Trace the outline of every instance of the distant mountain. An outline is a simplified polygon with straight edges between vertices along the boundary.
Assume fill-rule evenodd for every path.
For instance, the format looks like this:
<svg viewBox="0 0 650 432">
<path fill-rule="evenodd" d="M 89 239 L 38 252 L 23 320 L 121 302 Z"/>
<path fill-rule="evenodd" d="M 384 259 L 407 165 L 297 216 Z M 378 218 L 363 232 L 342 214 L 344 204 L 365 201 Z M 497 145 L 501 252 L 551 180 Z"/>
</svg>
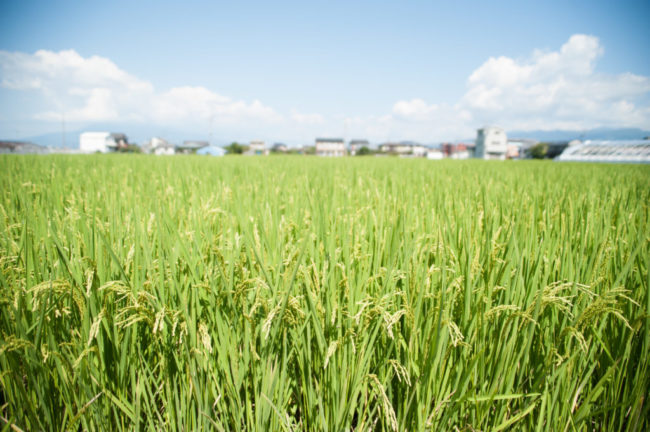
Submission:
<svg viewBox="0 0 650 432">
<path fill-rule="evenodd" d="M 636 128 L 597 128 L 593 129 L 577 131 L 565 130 L 533 131 L 508 131 L 506 135 L 510 138 L 525 138 L 534 139 L 540 141 L 567 141 L 575 139 L 586 140 L 630 140 L 641 139 L 650 136 L 650 131 Z"/>
<path fill-rule="evenodd" d="M 22 138 L 21 141 L 28 141 L 43 146 L 61 148 L 63 147 L 75 149 L 79 148 L 79 136 L 82 131 L 69 131 L 64 135 L 60 132 L 44 134 Z"/>
</svg>

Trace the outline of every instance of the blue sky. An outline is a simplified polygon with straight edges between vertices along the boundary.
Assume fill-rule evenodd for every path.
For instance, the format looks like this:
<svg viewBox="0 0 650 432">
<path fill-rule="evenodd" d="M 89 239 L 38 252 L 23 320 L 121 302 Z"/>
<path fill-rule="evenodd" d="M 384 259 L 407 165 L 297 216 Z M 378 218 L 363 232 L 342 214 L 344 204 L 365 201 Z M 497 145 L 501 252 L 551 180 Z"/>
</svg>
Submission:
<svg viewBox="0 0 650 432">
<path fill-rule="evenodd" d="M 490 122 L 516 130 L 553 129 L 584 129 L 601 126 L 650 128 L 650 31 L 647 25 L 650 3 L 581 1 L 559 2 L 222 2 L 61 2 L 5 1 L 0 4 L 0 137 L 15 138 L 60 130 L 62 116 L 71 130 L 98 126 L 137 130 L 141 134 L 184 133 L 224 140 L 265 139 L 301 143 L 320 135 L 368 138 L 372 140 L 415 139 L 427 142 L 471 136 L 474 129 Z"/>
</svg>

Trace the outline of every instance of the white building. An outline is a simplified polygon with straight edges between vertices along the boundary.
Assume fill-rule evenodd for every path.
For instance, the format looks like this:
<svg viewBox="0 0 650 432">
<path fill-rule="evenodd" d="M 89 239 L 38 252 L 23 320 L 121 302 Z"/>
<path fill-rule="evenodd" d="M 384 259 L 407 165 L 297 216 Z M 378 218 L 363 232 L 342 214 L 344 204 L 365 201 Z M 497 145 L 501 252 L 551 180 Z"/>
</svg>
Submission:
<svg viewBox="0 0 650 432">
<path fill-rule="evenodd" d="M 168 142 L 164 139 L 159 137 L 153 137 L 150 141 L 144 144 L 142 148 L 143 152 L 158 155 L 175 155 L 175 149 L 173 145 Z"/>
<path fill-rule="evenodd" d="M 121 148 L 126 148 L 128 144 L 127 136 L 121 133 L 97 132 L 85 132 L 80 135 L 79 146 L 80 151 L 86 153 L 95 153 L 99 152 L 103 153 L 114 152 Z"/>
<path fill-rule="evenodd" d="M 391 142 L 381 144 L 379 148 L 382 153 L 397 155 L 401 157 L 425 157 L 427 154 L 429 149 L 425 146 L 418 143 L 407 141 L 402 142 L 397 143 Z"/>
<path fill-rule="evenodd" d="M 432 160 L 441 160 L 444 158 L 444 154 L 441 150 L 437 149 L 428 149 L 427 153 L 426 154 L 427 159 Z"/>
<path fill-rule="evenodd" d="M 494 126 L 488 126 L 477 130 L 475 157 L 483 159 L 490 159 L 505 160 L 508 152 L 508 142 L 506 134 L 502 128 Z"/>
<path fill-rule="evenodd" d="M 334 157 L 345 156 L 346 152 L 345 145 L 343 139 L 335 138 L 317 138 L 315 142 L 315 154 L 318 156 L 329 156 Z"/>
<path fill-rule="evenodd" d="M 559 161 L 590 162 L 631 163 L 650 163 L 650 140 L 588 140 L 583 143 L 567 146 L 561 154 L 555 159 Z"/>
<path fill-rule="evenodd" d="M 268 155 L 269 151 L 266 147 L 264 141 L 252 141 L 249 143 L 248 150 L 244 153 L 247 155 Z"/>
</svg>

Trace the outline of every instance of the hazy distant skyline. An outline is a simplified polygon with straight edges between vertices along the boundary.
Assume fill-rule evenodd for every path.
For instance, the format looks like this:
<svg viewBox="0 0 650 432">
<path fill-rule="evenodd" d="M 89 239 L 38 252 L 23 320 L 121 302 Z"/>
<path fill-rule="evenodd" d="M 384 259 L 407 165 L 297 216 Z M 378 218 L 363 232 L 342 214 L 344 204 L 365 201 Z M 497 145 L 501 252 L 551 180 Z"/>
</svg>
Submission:
<svg viewBox="0 0 650 432">
<path fill-rule="evenodd" d="M 383 2 L 203 3 L 125 2 L 95 3 L 23 1 L 0 4 L 0 137 L 13 139 L 61 130 L 62 116 L 71 131 L 99 124 L 114 127 L 128 133 L 128 126 L 192 132 L 194 138 L 208 136 L 305 142 L 322 135 L 374 140 L 410 139 L 428 141 L 473 137 L 476 127 L 495 123 L 509 130 L 560 129 L 587 129 L 597 127 L 650 127 L 650 32 L 646 22 L 650 12 L 649 2 L 500 2 L 479 3 Z"/>
</svg>

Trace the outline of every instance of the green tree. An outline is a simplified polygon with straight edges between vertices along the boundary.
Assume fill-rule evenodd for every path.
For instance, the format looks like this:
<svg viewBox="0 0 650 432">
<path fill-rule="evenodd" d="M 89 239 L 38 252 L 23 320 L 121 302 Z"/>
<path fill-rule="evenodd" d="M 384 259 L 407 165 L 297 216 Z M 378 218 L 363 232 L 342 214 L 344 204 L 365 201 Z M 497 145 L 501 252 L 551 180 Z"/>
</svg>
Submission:
<svg viewBox="0 0 650 432">
<path fill-rule="evenodd" d="M 224 147 L 228 154 L 242 154 L 246 149 L 246 147 L 236 142 L 232 142 L 231 144 L 225 147 Z"/>
<path fill-rule="evenodd" d="M 127 145 L 123 147 L 119 147 L 118 152 L 127 153 L 140 153 L 142 152 L 141 147 L 135 144 L 127 144 Z"/>
<path fill-rule="evenodd" d="M 545 158 L 548 152 L 549 145 L 547 143 L 541 142 L 532 146 L 529 150 L 531 156 L 535 159 L 541 159 Z"/>
<path fill-rule="evenodd" d="M 370 155 L 373 153 L 371 149 L 370 150 L 367 146 L 363 146 L 356 152 L 356 156 L 363 156 Z"/>
</svg>

